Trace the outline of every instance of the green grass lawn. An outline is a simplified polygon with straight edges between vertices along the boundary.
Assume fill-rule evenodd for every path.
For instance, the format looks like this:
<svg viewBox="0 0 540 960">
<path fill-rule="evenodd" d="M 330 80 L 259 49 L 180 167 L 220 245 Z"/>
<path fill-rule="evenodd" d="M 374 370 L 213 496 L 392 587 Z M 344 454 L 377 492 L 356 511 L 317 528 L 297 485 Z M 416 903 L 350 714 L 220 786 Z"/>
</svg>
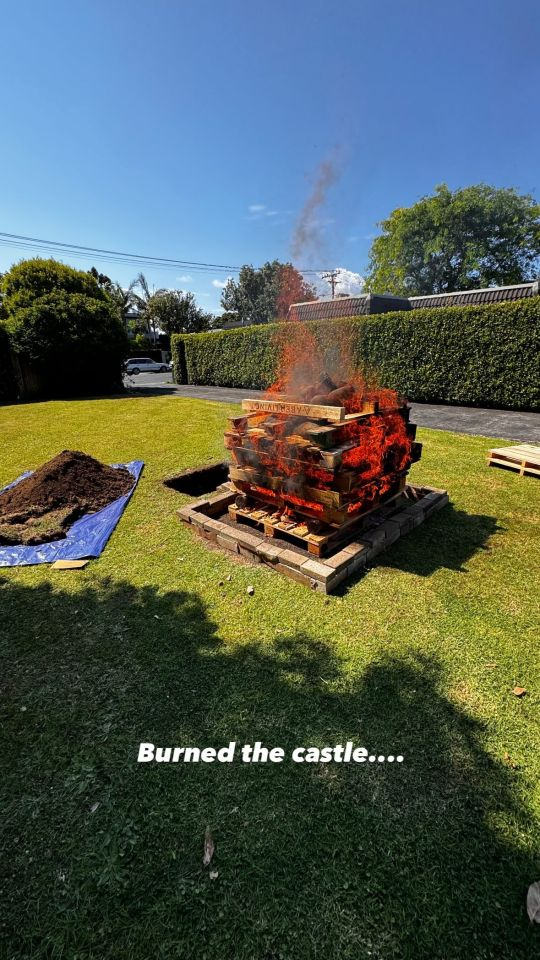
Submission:
<svg viewBox="0 0 540 960">
<path fill-rule="evenodd" d="M 486 466 L 487 440 L 421 429 L 424 454 L 411 479 L 449 490 L 452 504 L 396 545 L 340 596 L 324 598 L 265 568 L 235 564 L 178 523 L 174 510 L 189 500 L 159 482 L 167 475 L 221 456 L 227 406 L 168 397 L 47 403 L 0 408 L 0 485 L 67 448 L 80 449 L 108 462 L 142 458 L 147 462 L 138 489 L 102 557 L 81 571 L 62 572 L 40 567 L 0 570 L 2 773 L 0 956 L 9 960 L 148 960 L 158 958 L 265 960 L 532 958 L 540 954 L 540 928 L 529 925 L 524 908 L 527 886 L 540 877 L 538 529 L 540 482 Z M 138 744 L 220 746 L 232 740 L 271 746 L 332 745 L 350 740 L 379 754 L 404 754 L 402 764 L 136 764 Z M 215 838 L 214 880 L 201 862 L 207 824 Z M 520 700 L 511 691 L 517 683 L 529 692 Z"/>
</svg>

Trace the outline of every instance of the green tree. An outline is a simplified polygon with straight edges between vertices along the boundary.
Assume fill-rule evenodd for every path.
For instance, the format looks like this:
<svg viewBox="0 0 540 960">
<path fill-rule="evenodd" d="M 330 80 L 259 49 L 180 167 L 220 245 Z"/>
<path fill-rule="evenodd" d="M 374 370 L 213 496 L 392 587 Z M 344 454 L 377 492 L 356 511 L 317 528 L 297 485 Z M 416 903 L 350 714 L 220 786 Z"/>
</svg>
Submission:
<svg viewBox="0 0 540 960">
<path fill-rule="evenodd" d="M 111 283 L 108 292 L 115 305 L 125 330 L 128 331 L 133 314 L 133 308 L 134 304 L 131 286 L 124 288 L 119 283 Z"/>
<path fill-rule="evenodd" d="M 292 264 L 274 260 L 257 269 L 250 265 L 244 265 L 240 270 L 238 280 L 229 279 L 221 295 L 221 304 L 225 311 L 235 313 L 244 325 L 266 323 L 286 318 L 291 303 L 317 299 L 314 291 Z"/>
<path fill-rule="evenodd" d="M 29 365 L 41 384 L 41 392 L 50 395 L 75 394 L 121 387 L 122 362 L 127 350 L 126 336 L 115 305 L 109 294 L 90 273 L 76 270 L 52 259 L 35 258 L 21 262 L 10 269 L 2 279 L 3 316 L 1 321 L 9 336 L 12 350 L 25 364 Z"/>
<path fill-rule="evenodd" d="M 96 281 L 100 286 L 108 290 L 113 286 L 113 282 L 108 276 L 101 273 L 93 266 L 88 272 Z"/>
<path fill-rule="evenodd" d="M 176 333 L 194 333 L 204 331 L 210 328 L 213 317 L 198 306 L 193 293 L 177 290 L 158 291 L 150 298 L 147 308 L 149 319 L 155 329 L 159 328 L 169 335 Z"/>
<path fill-rule="evenodd" d="M 157 340 L 157 328 L 154 316 L 149 308 L 152 300 L 155 296 L 165 292 L 161 289 L 157 290 L 151 289 L 145 276 L 141 271 L 130 286 L 132 298 L 132 303 L 137 311 L 137 319 L 139 330 L 146 332 L 149 341 L 155 344 Z"/>
<path fill-rule="evenodd" d="M 521 195 L 512 188 L 498 188 L 481 184 L 451 191 L 445 183 L 437 187 L 433 196 L 428 196 L 407 208 L 398 208 L 379 224 L 383 233 L 376 237 L 371 246 L 369 268 L 365 284 L 366 291 L 404 295 L 418 295 L 517 283 L 536 277 L 539 268 L 540 246 L 540 207 L 531 195 Z"/>
<path fill-rule="evenodd" d="M 113 281 L 108 276 L 101 273 L 93 266 L 88 272 L 96 281 L 100 287 L 106 290 L 116 305 L 120 318 L 127 333 L 133 318 L 133 311 L 134 303 L 133 288 L 137 281 L 133 281 L 127 288 L 122 287 L 119 283 Z"/>
</svg>

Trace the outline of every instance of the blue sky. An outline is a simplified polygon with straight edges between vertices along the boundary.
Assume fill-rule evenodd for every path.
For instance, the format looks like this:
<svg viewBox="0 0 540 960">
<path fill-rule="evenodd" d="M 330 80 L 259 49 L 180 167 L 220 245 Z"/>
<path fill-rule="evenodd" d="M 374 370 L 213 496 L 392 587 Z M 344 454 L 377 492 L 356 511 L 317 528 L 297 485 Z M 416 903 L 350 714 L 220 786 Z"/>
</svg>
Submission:
<svg viewBox="0 0 540 960">
<path fill-rule="evenodd" d="M 320 164 L 332 157 L 338 173 L 315 217 L 318 223 L 316 244 L 298 255 L 297 266 L 314 268 L 340 266 L 362 273 L 377 222 L 397 206 L 408 205 L 443 181 L 454 187 L 482 181 L 535 193 L 540 149 L 538 110 L 540 87 L 540 6 L 536 0 L 453 0 L 452 4 L 420 0 L 334 0 L 196 0 L 47 0 L 3 5 L 0 45 L 0 231 L 156 256 L 234 265 L 290 258 L 295 225 L 309 196 Z M 144 269 L 152 285 L 192 289 L 206 309 L 217 309 L 224 272 L 150 269 Z M 134 276 L 134 268 L 95 257 L 95 265 L 124 284 Z M 25 253 L 0 244 L 0 271 Z M 74 265 L 87 268 L 91 262 L 69 258 Z"/>
</svg>

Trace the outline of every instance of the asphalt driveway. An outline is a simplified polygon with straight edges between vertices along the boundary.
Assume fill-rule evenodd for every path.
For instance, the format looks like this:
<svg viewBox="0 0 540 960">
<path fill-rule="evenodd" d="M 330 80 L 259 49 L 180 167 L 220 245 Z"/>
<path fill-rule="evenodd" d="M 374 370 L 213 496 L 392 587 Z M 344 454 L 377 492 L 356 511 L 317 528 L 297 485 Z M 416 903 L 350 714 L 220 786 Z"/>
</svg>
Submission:
<svg viewBox="0 0 540 960">
<path fill-rule="evenodd" d="M 413 403 L 412 408 L 412 419 L 420 426 L 482 436 L 540 443 L 540 414 L 525 412 L 470 407 Z M 124 378 L 126 389 L 145 395 L 169 393 L 185 397 L 219 402 L 240 403 L 242 399 L 263 396 L 261 391 L 208 386 L 178 385 L 173 382 L 171 373 L 148 373 Z"/>
</svg>

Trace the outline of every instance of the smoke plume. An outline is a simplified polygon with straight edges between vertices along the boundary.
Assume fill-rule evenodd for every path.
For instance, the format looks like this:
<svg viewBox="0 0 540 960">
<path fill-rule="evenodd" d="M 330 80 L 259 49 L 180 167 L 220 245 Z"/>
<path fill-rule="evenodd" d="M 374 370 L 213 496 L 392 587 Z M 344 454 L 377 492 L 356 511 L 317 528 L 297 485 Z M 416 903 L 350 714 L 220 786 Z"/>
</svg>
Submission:
<svg viewBox="0 0 540 960">
<path fill-rule="evenodd" d="M 327 159 L 321 163 L 317 171 L 313 188 L 300 214 L 292 236 L 291 245 L 291 251 L 293 259 L 308 258 L 319 253 L 323 245 L 323 225 L 321 221 L 320 212 L 325 203 L 328 191 L 338 178 L 339 172 L 336 161 L 332 159 Z"/>
</svg>

